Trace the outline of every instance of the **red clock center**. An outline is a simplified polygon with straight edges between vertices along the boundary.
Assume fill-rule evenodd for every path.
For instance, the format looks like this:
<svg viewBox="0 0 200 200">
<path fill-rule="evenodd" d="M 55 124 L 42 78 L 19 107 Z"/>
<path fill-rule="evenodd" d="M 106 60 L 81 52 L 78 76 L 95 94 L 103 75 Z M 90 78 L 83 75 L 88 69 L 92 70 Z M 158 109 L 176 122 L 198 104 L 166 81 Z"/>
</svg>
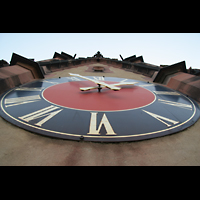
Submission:
<svg viewBox="0 0 200 200">
<path fill-rule="evenodd" d="M 114 91 L 107 88 L 103 88 L 99 93 L 97 89 L 95 89 L 88 91 L 80 91 L 79 87 L 88 87 L 97 86 L 96 84 L 90 81 L 76 81 L 72 82 L 68 82 L 59 84 L 46 88 L 43 93 L 43 97 L 48 101 L 54 104 L 65 107 L 70 108 L 83 110 L 100 111 L 116 111 L 134 109 L 143 107 L 148 105 L 152 103 L 156 98 L 154 94 L 148 90 L 144 88 L 137 86 L 120 86 L 122 90 Z M 104 81 L 109 84 L 117 82 Z"/>
</svg>

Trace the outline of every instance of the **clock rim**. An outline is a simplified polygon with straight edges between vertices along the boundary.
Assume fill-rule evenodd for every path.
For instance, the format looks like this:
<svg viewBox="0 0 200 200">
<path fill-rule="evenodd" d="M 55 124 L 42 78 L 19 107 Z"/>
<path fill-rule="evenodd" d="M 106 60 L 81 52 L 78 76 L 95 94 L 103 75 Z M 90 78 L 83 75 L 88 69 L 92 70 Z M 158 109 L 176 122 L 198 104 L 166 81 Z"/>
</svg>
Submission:
<svg viewBox="0 0 200 200">
<path fill-rule="evenodd" d="M 6 92 L 0 96 L 1 102 L 0 113 L 5 113 L 5 115 L 1 116 L 3 118 L 9 122 L 19 127 L 34 133 L 45 136 L 61 139 L 77 140 L 81 140 L 83 136 L 85 141 L 100 142 L 121 142 L 143 140 L 154 138 L 172 134 L 179 132 L 191 126 L 196 123 L 200 116 L 200 111 L 199 106 L 197 102 L 191 98 L 186 96 L 182 93 L 178 92 L 179 93 L 186 98 L 191 102 L 194 108 L 194 111 L 192 115 L 185 121 L 180 124 L 164 129 L 157 131 L 144 133 L 135 135 L 115 136 L 104 136 L 98 135 L 100 136 L 88 135 L 74 134 L 61 132 L 35 126 L 17 119 L 11 115 L 7 112 L 6 111 L 3 106 L 3 101 L 8 94 L 14 90 L 20 87 L 15 87 Z M 190 121 L 190 124 L 186 127 L 177 131 L 170 133 L 165 133 L 166 131 L 174 129 L 179 127 L 189 122 Z M 120 111 L 96 111 L 99 112 L 122 112 Z M 20 124 L 23 124 L 27 126 L 25 128 L 20 126 Z M 43 81 L 42 78 L 41 80 L 37 80 L 32 82 L 31 83 L 39 81 Z M 36 129 L 40 131 L 39 132 L 35 131 L 32 130 Z M 176 91 L 172 89 L 168 88 L 167 89 L 174 91 Z M 194 120 L 191 120 L 194 116 L 196 117 L 195 118 Z M 103 139 L 101 138 L 106 139 L 103 141 L 99 139 Z M 198 116 L 196 116 L 196 112 L 198 112 Z M 27 85 L 27 83 L 22 85 L 22 86 Z M 146 138 L 141 139 L 139 138 L 144 137 Z M 87 139 L 87 138 L 93 138 L 88 140 Z M 156 86 L 157 84 L 152 83 Z M 68 110 L 69 108 L 64 107 Z M 51 135 L 48 134 L 50 131 Z M 121 139 L 118 141 L 119 137 Z M 81 110 L 84 111 L 88 111 L 86 110 Z M 143 82 L 145 81 L 141 81 L 139 82 Z M 122 111 L 126 111 L 128 110 L 124 110 Z M 148 138 L 148 136 L 152 137 Z M 160 85 L 163 87 L 165 86 Z M 40 95 L 42 92 L 41 90 Z M 136 139 L 131 139 L 134 138 Z"/>
</svg>

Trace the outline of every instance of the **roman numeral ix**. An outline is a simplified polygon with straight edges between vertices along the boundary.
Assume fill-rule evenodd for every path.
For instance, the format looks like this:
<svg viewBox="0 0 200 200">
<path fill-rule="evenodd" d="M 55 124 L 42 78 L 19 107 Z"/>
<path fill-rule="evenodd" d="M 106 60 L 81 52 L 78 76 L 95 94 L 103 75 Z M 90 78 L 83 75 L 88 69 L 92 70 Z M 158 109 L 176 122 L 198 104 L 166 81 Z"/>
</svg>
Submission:
<svg viewBox="0 0 200 200">
<path fill-rule="evenodd" d="M 63 110 L 64 109 L 59 109 L 59 107 L 51 105 L 51 106 L 44 108 L 34 112 L 28 114 L 23 116 L 19 117 L 18 118 L 24 121 L 29 122 L 29 121 L 43 117 L 46 117 L 44 118 L 35 124 L 35 125 L 40 126 L 41 126 L 46 122 L 48 121 L 53 117 Z M 58 109 L 60 110 L 57 110 Z"/>
</svg>

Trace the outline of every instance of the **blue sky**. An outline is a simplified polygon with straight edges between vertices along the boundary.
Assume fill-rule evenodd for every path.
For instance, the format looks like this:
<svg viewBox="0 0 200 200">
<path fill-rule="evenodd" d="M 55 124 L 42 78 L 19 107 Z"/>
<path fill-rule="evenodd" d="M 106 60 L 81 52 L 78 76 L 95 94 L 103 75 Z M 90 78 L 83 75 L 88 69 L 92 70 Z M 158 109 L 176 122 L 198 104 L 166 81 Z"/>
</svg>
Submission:
<svg viewBox="0 0 200 200">
<path fill-rule="evenodd" d="M 81 57 L 92 57 L 98 50 L 102 53 L 104 57 L 115 58 L 120 59 L 119 54 L 120 54 L 125 58 L 132 55 L 143 56 L 145 62 L 157 65 L 163 64 L 168 65 L 176 63 L 185 60 L 187 68 L 191 67 L 200 69 L 200 64 L 199 60 L 200 54 L 200 33 L 0 33 L 0 60 L 3 59 L 9 62 L 13 52 L 28 58 L 33 58 L 37 61 L 52 58 L 55 51 L 59 53 L 63 51 L 71 55 L 77 54 L 76 58 Z"/>
</svg>

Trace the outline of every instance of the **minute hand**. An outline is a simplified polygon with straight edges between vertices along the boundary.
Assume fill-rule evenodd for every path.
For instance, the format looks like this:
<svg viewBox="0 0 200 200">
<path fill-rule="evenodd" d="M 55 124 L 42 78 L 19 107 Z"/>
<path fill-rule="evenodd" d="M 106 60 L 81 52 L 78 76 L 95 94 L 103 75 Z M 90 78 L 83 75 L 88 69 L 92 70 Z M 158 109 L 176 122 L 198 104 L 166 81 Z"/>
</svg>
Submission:
<svg viewBox="0 0 200 200">
<path fill-rule="evenodd" d="M 113 90 L 120 90 L 121 88 L 111 85 L 105 83 L 100 81 L 91 79 L 80 75 L 78 74 L 76 74 L 68 73 L 72 76 L 74 76 L 82 78 L 93 82 L 97 84 L 103 85 L 104 86 Z"/>
<path fill-rule="evenodd" d="M 68 73 L 72 76 L 74 76 L 78 77 L 91 81 L 95 83 L 100 84 L 99 81 L 95 80 L 82 76 L 78 74 Z"/>
</svg>

